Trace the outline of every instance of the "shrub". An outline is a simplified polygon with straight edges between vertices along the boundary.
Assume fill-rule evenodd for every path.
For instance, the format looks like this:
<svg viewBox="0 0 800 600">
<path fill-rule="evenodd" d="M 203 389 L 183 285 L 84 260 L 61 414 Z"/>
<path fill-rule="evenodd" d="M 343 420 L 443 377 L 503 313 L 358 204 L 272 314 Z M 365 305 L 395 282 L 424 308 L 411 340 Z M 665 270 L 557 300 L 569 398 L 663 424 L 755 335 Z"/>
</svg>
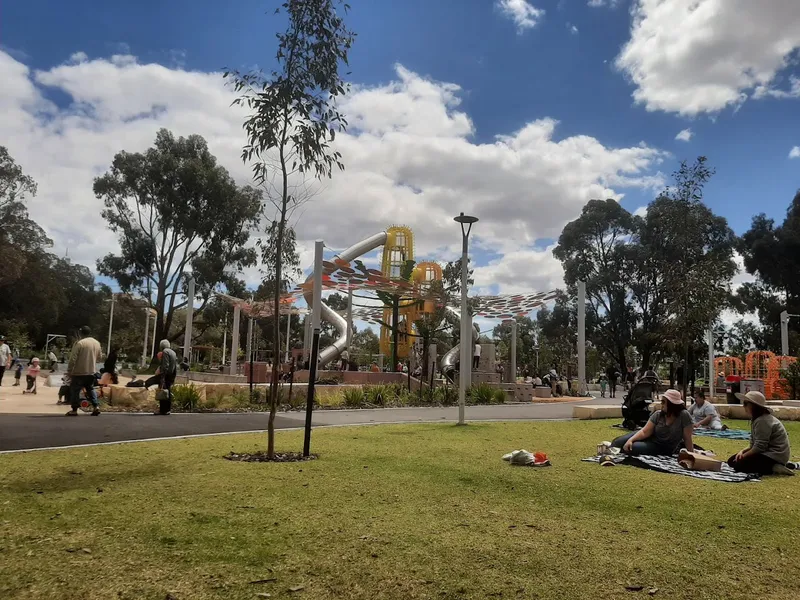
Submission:
<svg viewBox="0 0 800 600">
<path fill-rule="evenodd" d="M 504 390 L 498 388 L 494 391 L 493 398 L 493 404 L 502 404 L 506 402 L 507 396 Z"/>
<path fill-rule="evenodd" d="M 235 389 L 229 394 L 218 399 L 218 407 L 229 409 L 237 409 L 246 407 L 250 405 L 249 396 L 249 391 L 241 389 Z"/>
<path fill-rule="evenodd" d="M 365 404 L 366 398 L 365 389 L 360 387 L 356 387 L 343 390 L 342 397 L 342 402 L 346 407 L 359 408 Z"/>
<path fill-rule="evenodd" d="M 451 406 L 455 404 L 457 399 L 457 391 L 454 387 L 446 386 L 441 386 L 434 389 L 433 400 L 434 402 L 443 406 Z"/>
<path fill-rule="evenodd" d="M 201 397 L 199 390 L 191 383 L 181 385 L 176 385 L 171 388 L 173 406 L 179 410 L 186 411 L 191 411 L 195 409 L 200 405 Z"/>
<path fill-rule="evenodd" d="M 468 389 L 467 396 L 468 402 L 471 404 L 492 404 L 495 394 L 496 388 L 494 388 L 485 383 L 480 383 Z"/>
</svg>

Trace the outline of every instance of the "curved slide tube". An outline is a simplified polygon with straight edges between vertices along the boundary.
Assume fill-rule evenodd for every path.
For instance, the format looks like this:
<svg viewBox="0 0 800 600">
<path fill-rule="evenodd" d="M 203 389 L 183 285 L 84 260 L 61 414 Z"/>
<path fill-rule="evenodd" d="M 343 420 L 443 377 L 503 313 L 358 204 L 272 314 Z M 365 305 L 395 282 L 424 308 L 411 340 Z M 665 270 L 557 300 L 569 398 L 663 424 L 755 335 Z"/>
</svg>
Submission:
<svg viewBox="0 0 800 600">
<path fill-rule="evenodd" d="M 440 362 L 440 369 L 444 377 L 450 382 L 454 382 L 454 375 L 456 371 L 456 364 L 459 360 L 460 348 L 460 343 L 445 353 Z M 449 306 L 445 310 L 445 318 L 455 326 L 460 326 L 460 310 Z M 480 333 L 478 327 L 473 322 L 472 331 L 472 340 L 473 344 L 478 342 Z"/>
<path fill-rule="evenodd" d="M 347 320 L 340 315 L 323 302 L 321 304 L 321 319 L 333 324 L 339 335 L 335 342 L 319 352 L 319 368 L 323 367 L 339 358 L 347 344 Z M 382 231 L 352 246 L 335 256 L 333 260 L 339 259 L 349 262 L 385 244 L 387 239 L 387 231 Z M 313 291 L 309 291 L 304 296 L 307 305 L 311 307 L 313 303 Z M 313 280 L 313 273 L 306 281 Z"/>
</svg>

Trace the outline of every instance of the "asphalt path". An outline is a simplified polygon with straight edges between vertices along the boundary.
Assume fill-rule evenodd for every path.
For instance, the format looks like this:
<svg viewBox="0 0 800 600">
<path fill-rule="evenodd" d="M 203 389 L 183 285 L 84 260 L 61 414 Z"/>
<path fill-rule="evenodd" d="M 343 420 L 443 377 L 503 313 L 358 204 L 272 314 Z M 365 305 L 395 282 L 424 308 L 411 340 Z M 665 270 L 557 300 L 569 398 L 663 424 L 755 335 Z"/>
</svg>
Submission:
<svg viewBox="0 0 800 600">
<path fill-rule="evenodd" d="M 224 414 L 194 413 L 175 414 L 164 416 L 136 413 L 105 413 L 97 417 L 82 413 L 77 418 L 60 415 L 0 414 L 0 451 L 9 451 L 128 441 L 159 439 L 184 436 L 263 431 L 267 428 L 268 415 L 264 413 L 228 413 Z M 318 410 L 313 415 L 314 427 L 387 423 L 441 422 L 457 420 L 457 407 L 442 408 L 414 408 L 347 410 Z M 583 404 L 620 404 L 622 399 L 594 399 L 584 401 L 543 404 L 514 404 L 466 407 L 467 421 L 546 420 L 571 419 L 573 406 Z M 290 412 L 277 414 L 275 425 L 278 430 L 304 427 L 304 412 Z"/>
</svg>

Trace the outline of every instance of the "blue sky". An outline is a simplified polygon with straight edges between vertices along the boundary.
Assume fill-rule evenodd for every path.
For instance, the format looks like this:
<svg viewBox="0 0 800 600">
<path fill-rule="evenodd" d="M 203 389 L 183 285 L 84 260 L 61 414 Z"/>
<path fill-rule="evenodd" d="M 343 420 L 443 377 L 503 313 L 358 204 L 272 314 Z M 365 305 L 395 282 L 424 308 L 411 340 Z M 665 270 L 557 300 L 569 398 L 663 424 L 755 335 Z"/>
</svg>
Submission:
<svg viewBox="0 0 800 600">
<path fill-rule="evenodd" d="M 718 172 L 707 190 L 706 202 L 741 234 L 754 213 L 763 211 L 779 220 L 800 184 L 800 159 L 789 159 L 791 149 L 800 144 L 800 82 L 795 91 L 800 43 L 800 4 L 790 0 L 775 0 L 768 10 L 742 0 L 701 0 L 694 12 L 687 0 L 353 0 L 347 23 L 358 35 L 351 57 L 351 80 L 362 90 L 382 90 L 401 79 L 402 92 L 420 82 L 441 92 L 444 82 L 460 86 L 446 110 L 466 115 L 472 129 L 457 131 L 470 147 L 494 144 L 498 135 L 511 136 L 532 122 L 548 118 L 557 122 L 550 139 L 556 143 L 569 139 L 575 155 L 565 154 L 541 179 L 513 186 L 506 194 L 509 220 L 517 214 L 523 222 L 503 233 L 502 222 L 489 227 L 487 198 L 476 199 L 472 206 L 483 209 L 487 227 L 476 226 L 476 256 L 482 286 L 494 290 L 512 289 L 511 280 L 520 279 L 524 289 L 558 283 L 558 269 L 548 261 L 546 247 L 563 223 L 573 218 L 598 187 L 624 196 L 621 203 L 632 211 L 647 204 L 678 159 L 706 155 Z M 87 104 L 116 102 L 108 88 L 82 99 L 73 90 L 86 88 L 79 76 L 102 78 L 91 85 L 112 88 L 125 60 L 107 69 L 111 55 L 129 55 L 140 65 L 162 64 L 172 72 L 212 73 L 227 67 L 269 66 L 280 18 L 270 15 L 277 2 L 247 0 L 225 3 L 197 0 L 111 2 L 27 0 L 0 7 L 0 43 L 9 56 L 25 68 L 41 97 L 55 103 L 62 119 Z M 431 237 L 447 229 L 445 216 L 457 210 L 459 190 L 442 194 L 432 158 L 424 176 L 403 165 L 392 170 L 395 210 L 353 225 L 354 236 L 401 221 Z M 620 179 L 619 163 L 609 167 L 601 155 L 584 178 L 566 184 L 586 188 L 564 200 L 557 185 L 541 191 L 585 159 L 584 140 L 593 139 L 605 149 L 634 150 L 644 146 L 659 154 L 631 158 L 648 162 L 629 181 Z M 70 246 L 86 262 L 114 243 L 108 234 L 85 238 L 57 222 L 45 223 L 58 245 Z M 423 196 L 442 213 L 429 218 L 441 223 L 428 232 L 424 207 L 408 213 L 396 188 L 405 183 L 427 191 Z M 142 145 L 162 123 L 152 122 L 122 136 L 109 128 L 108 148 Z M 394 94 L 382 105 L 369 105 L 366 96 L 353 103 L 356 121 L 386 132 L 385 123 L 374 124 L 372 115 L 399 103 Z M 347 236 L 309 222 L 307 232 L 301 220 L 297 226 L 300 239 L 331 238 L 333 247 L 347 246 Z M 428 239 L 420 247 L 438 257 L 451 257 L 458 240 L 454 231 L 452 239 Z M 171 125 L 181 132 L 179 111 L 191 112 L 191 101 L 176 101 Z M 21 158 L 25 165 L 26 149 L 13 132 L 0 130 Z M 96 175 L 107 159 L 99 152 L 83 168 Z M 48 204 L 47 170 L 41 171 L 39 203 Z M 451 135 L 450 129 L 426 136 L 426 147 Z M 547 277 L 527 277 L 525 264 L 547 273 Z M 685 128 L 692 132 L 688 142 L 674 139 Z M 156 84 L 147 102 L 157 102 L 159 90 Z M 412 128 L 416 133 L 430 125 L 425 120 Z M 546 145 L 541 159 L 553 159 Z M 404 80 L 397 66 L 412 74 Z M 238 158 L 230 152 L 231 170 Z M 52 143 L 66 139 L 58 132 Z M 372 166 L 363 177 L 372 180 Z"/>
</svg>

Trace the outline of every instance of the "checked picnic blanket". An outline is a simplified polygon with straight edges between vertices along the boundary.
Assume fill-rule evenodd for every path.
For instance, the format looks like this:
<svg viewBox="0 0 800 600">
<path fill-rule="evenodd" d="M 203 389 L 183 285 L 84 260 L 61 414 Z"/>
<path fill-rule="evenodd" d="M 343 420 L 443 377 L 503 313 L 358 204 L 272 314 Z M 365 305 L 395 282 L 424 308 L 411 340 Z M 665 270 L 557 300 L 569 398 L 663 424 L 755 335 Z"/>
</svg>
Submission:
<svg viewBox="0 0 800 600">
<path fill-rule="evenodd" d="M 737 483 L 748 481 L 761 481 L 757 475 L 737 472 L 723 462 L 721 472 L 703 471 L 694 471 L 686 469 L 679 464 L 676 456 L 656 456 L 644 455 L 635 457 L 621 454 L 611 457 L 615 464 L 621 464 L 650 469 L 662 472 L 708 480 L 724 482 Z M 590 462 L 599 463 L 600 457 L 594 456 L 583 459 L 584 462 Z"/>
<path fill-rule="evenodd" d="M 702 428 L 694 429 L 693 435 L 698 436 L 712 437 L 720 439 L 741 440 L 750 441 L 750 432 L 745 430 L 730 429 L 724 430 L 717 430 Z"/>
</svg>

